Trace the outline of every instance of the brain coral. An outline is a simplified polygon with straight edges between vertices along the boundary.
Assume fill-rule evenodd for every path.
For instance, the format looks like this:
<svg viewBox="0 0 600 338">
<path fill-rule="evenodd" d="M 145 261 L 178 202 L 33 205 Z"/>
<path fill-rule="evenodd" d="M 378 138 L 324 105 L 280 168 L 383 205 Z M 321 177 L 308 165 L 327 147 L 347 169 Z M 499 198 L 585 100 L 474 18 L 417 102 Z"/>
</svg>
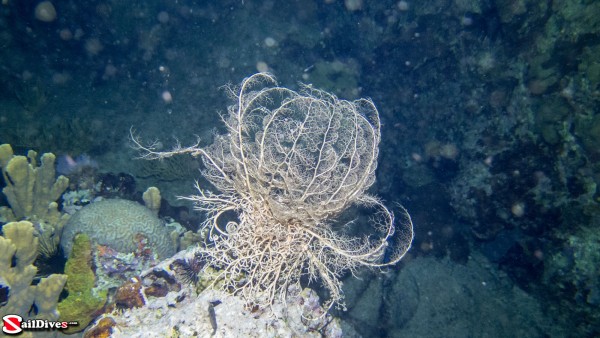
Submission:
<svg viewBox="0 0 600 338">
<path fill-rule="evenodd" d="M 168 229 L 149 209 L 133 201 L 117 199 L 107 199 L 86 206 L 73 215 L 64 227 L 61 239 L 61 245 L 67 258 L 70 253 L 73 243 L 74 236 L 78 233 L 86 233 L 92 241 L 97 244 L 108 246 L 120 252 L 127 253 L 136 251 L 137 247 L 136 234 L 142 234 L 148 241 L 147 247 L 152 249 L 157 254 L 159 261 L 175 254 L 176 248 Z"/>
</svg>

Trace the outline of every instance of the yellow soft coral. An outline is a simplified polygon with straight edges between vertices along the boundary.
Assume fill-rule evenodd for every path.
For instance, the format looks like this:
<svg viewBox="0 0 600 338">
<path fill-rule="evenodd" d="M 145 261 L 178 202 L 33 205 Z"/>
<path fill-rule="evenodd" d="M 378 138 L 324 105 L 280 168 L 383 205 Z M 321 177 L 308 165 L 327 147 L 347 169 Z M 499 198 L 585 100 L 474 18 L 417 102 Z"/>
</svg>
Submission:
<svg viewBox="0 0 600 338">
<path fill-rule="evenodd" d="M 37 285 L 31 285 L 38 269 L 33 265 L 37 255 L 38 240 L 34 235 L 34 227 L 30 222 L 26 221 L 6 223 L 2 228 L 4 236 L 0 236 L 0 284 L 9 289 L 7 304 L 0 308 L 0 317 L 9 314 L 17 314 L 25 318 L 41 318 L 49 320 L 54 320 L 58 318 L 58 313 L 56 309 L 58 299 L 68 276 L 58 274 L 54 274 L 46 278 L 42 278 Z M 34 304 L 37 309 L 37 315 L 30 317 L 30 310 Z"/>
<path fill-rule="evenodd" d="M 55 219 L 60 218 L 55 201 L 59 199 L 68 186 L 70 180 L 63 176 L 56 177 L 54 165 L 56 158 L 54 154 L 48 153 L 42 155 L 38 167 L 36 161 L 37 153 L 30 150 L 27 157 L 15 155 L 10 145 L 4 143 L 0 148 L 0 165 L 6 186 L 3 190 L 11 207 L 11 212 L 5 209 L 0 214 L 5 216 L 9 220 L 19 220 L 25 218 L 36 218 L 42 220 Z"/>
<path fill-rule="evenodd" d="M 69 179 L 60 175 L 57 179 L 54 166 L 56 158 L 54 154 L 48 153 L 42 155 L 38 167 L 36 151 L 29 151 L 27 156 L 14 155 L 12 148 L 9 144 L 1 144 L 0 149 L 0 167 L 6 186 L 2 191 L 6 197 L 10 207 L 0 207 L 0 221 L 8 222 L 26 219 L 34 223 L 37 231 L 36 235 L 48 246 L 56 248 L 60 240 L 59 234 L 70 215 L 59 212 L 57 201 L 68 186 Z"/>
</svg>

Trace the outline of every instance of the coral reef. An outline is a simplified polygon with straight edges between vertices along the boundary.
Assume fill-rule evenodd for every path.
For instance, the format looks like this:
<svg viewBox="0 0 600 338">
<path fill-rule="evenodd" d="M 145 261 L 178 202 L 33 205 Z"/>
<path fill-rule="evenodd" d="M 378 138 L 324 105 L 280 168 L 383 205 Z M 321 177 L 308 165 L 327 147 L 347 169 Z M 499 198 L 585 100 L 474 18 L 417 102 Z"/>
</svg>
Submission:
<svg viewBox="0 0 600 338">
<path fill-rule="evenodd" d="M 140 241 L 136 238 L 141 235 L 147 240 L 147 248 L 160 260 L 171 256 L 175 253 L 177 246 L 172 237 L 170 231 L 150 210 L 135 202 L 126 200 L 114 199 L 108 199 L 89 204 L 73 215 L 64 227 L 61 241 L 61 245 L 66 255 L 70 254 L 74 237 L 78 233 L 87 234 L 95 245 L 104 245 L 123 253 L 132 253 L 139 249 Z"/>
<path fill-rule="evenodd" d="M 34 218 L 57 224 L 64 221 L 58 211 L 56 202 L 68 186 L 68 179 L 62 175 L 56 178 L 54 165 L 56 157 L 51 153 L 42 154 L 40 166 L 37 166 L 37 153 L 30 150 L 27 156 L 15 156 L 9 144 L 1 144 L 0 149 L 0 165 L 4 179 L 7 185 L 3 190 L 11 207 L 9 212 L 5 207 L 1 211 L 1 215 L 9 221 L 26 218 Z"/>
<path fill-rule="evenodd" d="M 202 149 L 197 145 L 185 148 L 179 146 L 171 152 L 157 152 L 156 144 L 145 146 L 132 134 L 132 140 L 146 158 L 168 158 L 176 154 L 187 153 L 202 157 L 205 167 L 204 176 L 219 190 L 219 194 L 199 188 L 199 195 L 190 197 L 198 209 L 209 213 L 203 225 L 209 232 L 209 240 L 196 251 L 207 260 L 205 269 L 217 268 L 225 290 L 233 290 L 249 303 L 263 306 L 272 305 L 277 297 L 285 303 L 285 293 L 290 287 L 298 285 L 304 276 L 311 280 L 320 279 L 329 291 L 329 306 L 342 303 L 340 275 L 348 270 L 353 271 L 362 266 L 379 267 L 396 264 L 404 255 L 412 243 L 412 223 L 404 209 L 397 229 L 392 213 L 376 198 L 365 193 L 375 180 L 380 133 L 379 113 L 371 100 L 360 99 L 352 102 L 338 99 L 334 95 L 306 86 L 300 93 L 278 86 L 271 74 L 259 73 L 244 80 L 239 88 L 230 88 L 229 92 L 235 103 L 228 108 L 228 115 L 222 117 L 229 133 L 217 137 L 211 146 Z M 360 225 L 359 236 L 353 236 L 349 231 L 352 220 L 339 226 L 340 217 L 351 205 L 376 210 L 370 221 Z"/>
<path fill-rule="evenodd" d="M 70 327 L 64 332 L 69 333 L 79 332 L 85 329 L 88 325 L 99 313 L 106 301 L 107 291 L 104 289 L 96 289 L 96 277 L 92 267 L 92 253 L 91 242 L 88 236 L 84 234 L 78 234 L 75 238 L 70 256 L 65 266 L 65 273 L 69 278 L 66 285 L 68 296 L 58 304 L 58 308 L 61 320 L 70 322 L 77 321 L 79 325 Z"/>
<path fill-rule="evenodd" d="M 56 306 L 60 294 L 67 279 L 66 275 L 54 274 L 40 280 L 35 286 L 32 283 L 38 269 L 33 265 L 37 255 L 38 240 L 34 235 L 34 228 L 31 222 L 25 221 L 8 223 L 2 226 L 4 236 L 0 236 L 0 289 L 7 288 L 8 301 L 0 307 L 0 317 L 9 314 L 16 314 L 21 316 L 25 319 L 31 319 L 38 318 L 48 320 L 56 320 L 59 316 Z M 33 307 L 37 311 L 30 311 Z"/>
<path fill-rule="evenodd" d="M 145 204 L 147 208 L 151 210 L 155 215 L 158 215 L 159 209 L 160 211 L 161 199 L 161 195 L 159 189 L 155 187 L 150 187 L 143 193 L 142 197 Z"/>
<path fill-rule="evenodd" d="M 119 287 L 116 291 L 114 297 L 114 304 L 117 309 L 126 309 L 137 308 L 142 307 L 145 303 L 145 299 L 142 293 L 142 286 L 141 282 L 139 278 L 134 277 L 129 280 Z"/>
<path fill-rule="evenodd" d="M 117 324 L 113 319 L 108 317 L 104 317 L 96 323 L 92 330 L 85 331 L 84 338 L 107 338 L 112 337 L 113 332 L 114 334 L 113 327 Z"/>
<path fill-rule="evenodd" d="M 279 300 L 268 309 L 245 306 L 244 299 L 221 291 L 210 289 L 197 294 L 195 287 L 186 280 L 186 275 L 173 268 L 177 261 L 187 261 L 193 259 L 194 250 L 180 252 L 174 256 L 141 273 L 140 278 L 133 281 L 127 286 L 128 292 L 122 291 L 120 303 L 124 305 L 111 313 L 107 313 L 97 320 L 97 323 L 87 330 L 84 336 L 91 336 L 92 332 L 110 332 L 112 337 L 144 337 L 160 335 L 167 337 L 324 337 L 330 338 L 342 336 L 339 320 L 325 313 L 326 309 L 320 307 L 319 298 L 314 291 L 293 286 L 288 291 L 285 304 Z M 155 292 L 158 288 L 164 292 Z"/>
<path fill-rule="evenodd" d="M 139 187 L 155 185 L 172 205 L 175 196 L 193 194 L 191 182 L 202 160 L 170 157 L 161 161 L 129 161 L 131 154 L 120 140 L 131 124 L 161 139 L 199 134 L 207 146 L 215 133 L 226 132 L 217 115 L 224 100 L 211 88 L 259 69 L 271 69 L 292 90 L 300 80 L 347 99 L 370 95 L 377 104 L 383 126 L 376 183 L 369 189 L 383 198 L 405 202 L 419 226 L 411 254 L 451 258 L 464 265 L 479 251 L 491 260 L 490 270 L 502 268 L 522 288 L 548 301 L 547 310 L 557 309 L 556 324 L 570 328 L 572 336 L 600 336 L 597 269 L 593 229 L 600 229 L 600 219 L 586 212 L 600 207 L 600 1 L 471 0 L 383 1 L 346 0 L 157 2 L 102 2 L 92 6 L 60 6 L 58 21 L 50 24 L 32 18 L 33 7 L 22 1 L 4 0 L 2 5 L 0 88 L 0 137 L 21 155 L 23 147 L 72 154 L 94 151 L 105 170 L 147 177 Z M 76 202 L 63 208 L 71 211 L 101 195 L 93 193 L 66 198 Z M 454 145 L 459 152 L 446 158 L 430 145 Z M 430 328 L 446 333 L 447 324 L 458 324 L 468 312 L 454 312 L 457 318 Z M 485 322 L 510 317 L 499 308 Z M 238 218 L 234 210 L 223 215 L 223 225 Z M 136 189 L 128 182 L 128 195 L 118 193 L 120 198 L 130 199 Z M 175 216 L 181 223 L 190 213 L 181 208 Z M 111 264 L 117 256 L 106 253 L 102 264 Z M 185 224 L 194 229 L 203 212 Z M 119 191 L 108 188 L 104 179 L 101 194 Z M 210 183 L 200 178 L 199 185 L 210 190 Z M 122 260 L 136 265 L 133 254 Z M 374 332 L 392 335 L 379 326 Z M 188 244 L 199 234 L 189 233 Z"/>
<path fill-rule="evenodd" d="M 59 211 L 57 201 L 68 187 L 69 181 L 65 176 L 56 177 L 54 165 L 56 157 L 51 153 L 46 153 L 41 156 L 39 167 L 37 163 L 37 152 L 29 151 L 27 157 L 14 155 L 12 148 L 9 144 L 1 144 L 0 149 L 0 166 L 6 187 L 2 190 L 6 197 L 10 207 L 0 207 L 0 221 L 7 222 L 27 219 L 35 225 L 36 235 L 40 240 L 40 248 L 52 251 L 59 245 L 62 228 L 70 216 Z"/>
</svg>

